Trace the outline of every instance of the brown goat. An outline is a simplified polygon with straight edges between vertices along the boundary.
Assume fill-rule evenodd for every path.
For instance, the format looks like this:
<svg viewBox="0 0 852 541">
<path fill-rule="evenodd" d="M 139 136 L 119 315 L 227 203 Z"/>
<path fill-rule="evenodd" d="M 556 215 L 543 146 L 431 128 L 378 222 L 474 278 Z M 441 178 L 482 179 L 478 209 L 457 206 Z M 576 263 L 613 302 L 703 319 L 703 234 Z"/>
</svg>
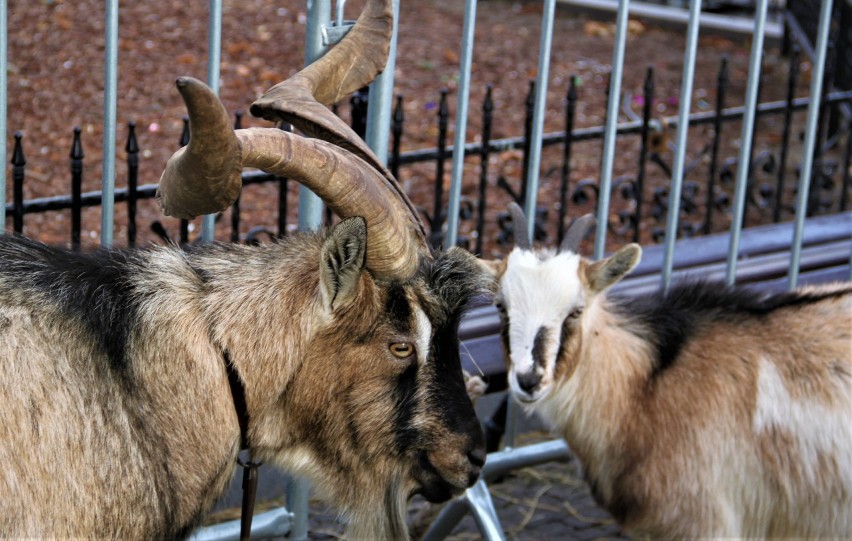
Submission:
<svg viewBox="0 0 852 541">
<path fill-rule="evenodd" d="M 420 493 L 433 502 L 445 500 L 474 483 L 484 460 L 482 434 L 466 391 L 459 360 L 457 326 L 467 301 L 491 284 L 473 256 L 461 250 L 428 251 L 422 225 L 398 185 L 357 137 L 318 103 L 367 83 L 383 65 L 390 25 L 390 2 L 369 1 L 354 29 L 325 58 L 272 90 L 255 105 L 267 115 L 278 111 L 305 131 L 336 142 L 308 139 L 275 129 L 231 130 L 224 109 L 205 85 L 190 79 L 178 80 L 192 123 L 192 141 L 171 159 L 161 182 L 161 203 L 168 213 L 186 216 L 222 210 L 238 195 L 241 168 L 248 165 L 294 178 L 314 189 L 344 219 L 327 233 L 305 233 L 264 246 L 205 244 L 182 251 L 172 247 L 76 254 L 13 236 L 0 236 L 0 390 L 5 404 L 0 430 L 0 537 L 84 537 L 138 539 L 180 538 L 188 535 L 227 486 L 243 439 L 255 458 L 303 474 L 348 517 L 350 538 L 406 538 L 405 505 L 411 494 Z M 295 119 L 276 95 L 282 86 L 300 99 Z M 245 396 L 237 396 L 229 382 L 229 371 L 237 377 Z M 244 400 L 248 423 L 243 431 L 237 411 Z"/>
<path fill-rule="evenodd" d="M 634 268 L 642 252 L 637 244 L 627 245 L 601 261 L 592 262 L 577 255 L 577 247 L 591 221 L 587 219 L 569 233 L 560 252 L 533 251 L 521 226 L 518 245 L 505 262 L 495 265 L 500 281 L 497 303 L 502 315 L 505 352 L 512 394 L 529 411 L 538 413 L 561 434 L 579 459 L 596 499 L 632 534 L 654 538 L 847 538 L 852 535 L 852 289 L 852 283 L 807 288 L 771 296 L 752 290 L 698 282 L 675 286 L 667 293 L 634 298 L 610 298 L 605 292 Z M 513 223 L 526 223 L 518 206 L 512 206 Z"/>
</svg>

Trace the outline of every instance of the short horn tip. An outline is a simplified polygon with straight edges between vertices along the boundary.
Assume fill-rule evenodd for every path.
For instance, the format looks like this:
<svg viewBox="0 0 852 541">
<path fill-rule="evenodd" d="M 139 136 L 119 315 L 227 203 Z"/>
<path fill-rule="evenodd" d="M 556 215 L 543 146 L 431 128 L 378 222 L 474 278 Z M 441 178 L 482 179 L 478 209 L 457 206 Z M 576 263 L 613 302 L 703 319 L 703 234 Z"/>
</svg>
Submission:
<svg viewBox="0 0 852 541">
<path fill-rule="evenodd" d="M 202 87 L 206 87 L 207 85 L 201 81 L 193 77 L 189 76 L 179 76 L 175 81 L 176 86 L 179 91 L 183 92 L 184 89 Z"/>
</svg>

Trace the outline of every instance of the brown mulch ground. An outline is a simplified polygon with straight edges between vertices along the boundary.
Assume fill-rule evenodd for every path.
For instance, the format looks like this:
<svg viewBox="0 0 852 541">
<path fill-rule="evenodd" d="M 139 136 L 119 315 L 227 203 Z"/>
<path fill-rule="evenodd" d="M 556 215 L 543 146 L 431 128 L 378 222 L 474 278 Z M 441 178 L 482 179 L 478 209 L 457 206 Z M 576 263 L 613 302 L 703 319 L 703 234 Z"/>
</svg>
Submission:
<svg viewBox="0 0 852 541">
<path fill-rule="evenodd" d="M 9 9 L 9 158 L 14 130 L 23 131 L 27 158 L 26 198 L 70 193 L 69 154 L 73 125 L 82 126 L 85 161 L 84 191 L 100 189 L 101 168 L 103 50 L 104 42 L 103 3 L 92 0 L 12 2 Z M 201 0 L 166 0 L 159 2 L 122 3 L 120 14 L 117 186 L 126 185 L 124 144 L 128 121 L 136 121 L 141 150 L 140 183 L 156 183 L 167 157 L 177 148 L 184 110 L 172 81 L 180 74 L 206 79 L 208 2 Z M 436 146 L 436 105 L 441 87 L 449 90 L 452 137 L 464 3 L 453 0 L 422 0 L 402 3 L 395 90 L 406 97 L 403 150 Z M 225 0 L 222 36 L 221 97 L 229 111 L 243 110 L 269 86 L 299 70 L 304 60 L 305 3 L 299 0 Z M 479 110 L 487 83 L 494 86 L 494 139 L 523 134 L 523 106 L 530 79 L 536 76 L 541 4 L 492 0 L 479 2 L 468 140 L 478 140 L 481 127 Z M 564 98 L 571 75 L 580 77 L 577 127 L 601 126 L 612 50 L 612 25 L 560 10 L 555 24 L 545 132 L 564 129 Z M 684 42 L 683 33 L 633 21 L 628 42 L 623 92 L 639 96 L 648 65 L 656 68 L 655 116 L 676 116 Z M 729 105 L 742 104 L 750 44 L 707 34 L 700 39 L 693 105 L 694 112 L 713 108 L 717 70 L 722 56 L 730 58 Z M 488 238 L 496 236 L 495 214 L 504 209 L 509 197 L 495 186 L 500 174 L 517 188 L 521 172 L 521 152 L 507 151 L 493 155 L 489 165 Z M 275 223 L 275 186 L 259 186 L 246 189 L 242 201 L 243 234 L 253 225 Z M 66 211 L 26 216 L 24 233 L 52 242 L 69 242 L 70 214 Z M 435 164 L 419 164 L 402 169 L 401 180 L 416 204 L 428 209 L 433 207 Z M 764 62 L 763 100 L 783 99 L 787 61 L 770 48 Z M 571 183 L 599 175 L 600 141 L 575 145 Z M 551 204 L 557 199 L 560 148 L 545 150 L 540 199 Z M 638 136 L 619 142 L 615 175 L 636 174 Z M 153 201 L 140 202 L 139 225 L 144 241 L 155 238 L 147 230 L 151 222 L 162 218 Z M 780 139 L 780 117 L 763 121 L 758 150 Z M 84 209 L 84 237 L 94 244 L 99 236 L 99 208 Z M 474 197 L 479 173 L 478 158 L 467 159 L 462 193 Z M 737 156 L 740 124 L 727 124 L 723 157 Z M 689 152 L 694 156 L 709 140 L 711 127 L 695 127 Z M 116 210 L 116 244 L 126 243 L 124 205 Z M 349 2 L 346 16 L 354 18 L 363 2 Z M 704 157 L 693 175 L 703 180 L 708 159 Z M 805 63 L 799 95 L 806 93 L 808 67 Z M 657 183 L 667 182 L 659 169 L 649 168 Z M 653 224 L 643 222 L 643 239 L 648 241 Z M 485 253 L 495 254 L 502 249 L 489 240 Z M 177 222 L 164 220 L 167 229 L 176 236 Z M 222 224 L 216 238 L 228 239 L 229 230 Z M 247 118 L 245 125 L 264 125 L 262 121 Z M 641 113 L 641 102 L 632 99 L 633 110 Z M 473 223 L 462 223 L 462 234 L 468 233 Z M 295 223 L 295 205 L 291 205 L 289 221 Z M 591 210 L 580 205 L 571 215 Z M 449 187 L 449 162 L 443 183 Z M 7 201 L 11 201 L 11 180 L 7 189 Z M 623 204 L 614 198 L 614 212 Z"/>
</svg>

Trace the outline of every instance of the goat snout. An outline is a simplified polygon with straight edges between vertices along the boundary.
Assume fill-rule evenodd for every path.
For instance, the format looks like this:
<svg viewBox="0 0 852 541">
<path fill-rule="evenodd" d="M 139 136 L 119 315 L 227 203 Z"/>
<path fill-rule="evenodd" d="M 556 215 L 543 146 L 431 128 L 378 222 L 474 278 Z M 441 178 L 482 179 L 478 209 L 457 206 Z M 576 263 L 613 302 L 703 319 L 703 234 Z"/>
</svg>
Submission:
<svg viewBox="0 0 852 541">
<path fill-rule="evenodd" d="M 435 503 L 445 501 L 459 494 L 477 482 L 486 458 L 486 450 L 480 441 L 474 441 L 469 445 L 454 448 L 437 448 L 426 452 L 422 452 L 419 459 L 419 482 L 421 488 L 417 491 L 428 500 Z"/>
<path fill-rule="evenodd" d="M 517 381 L 519 389 L 528 395 L 532 396 L 541 382 L 541 376 L 534 370 L 528 372 L 517 374 Z"/>
</svg>

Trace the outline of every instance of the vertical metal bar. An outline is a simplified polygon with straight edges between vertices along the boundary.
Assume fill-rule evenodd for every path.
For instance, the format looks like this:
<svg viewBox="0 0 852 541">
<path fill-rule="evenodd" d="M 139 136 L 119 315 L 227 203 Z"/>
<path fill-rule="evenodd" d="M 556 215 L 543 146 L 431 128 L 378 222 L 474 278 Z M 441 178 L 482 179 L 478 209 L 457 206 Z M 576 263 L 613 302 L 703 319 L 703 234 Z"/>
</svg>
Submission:
<svg viewBox="0 0 852 541">
<path fill-rule="evenodd" d="M 24 209 L 23 208 L 23 184 L 25 176 L 25 170 L 26 160 L 23 150 L 22 141 L 23 135 L 21 131 L 16 131 L 14 135 L 15 143 L 12 160 L 13 196 L 13 232 L 21 234 L 23 230 Z"/>
<path fill-rule="evenodd" d="M 820 192 L 823 188 L 824 181 L 823 172 L 823 165 L 825 128 L 831 107 L 827 99 L 830 88 L 830 83 L 833 79 L 833 74 L 831 70 L 834 66 L 832 60 L 834 49 L 833 41 L 829 41 L 827 46 L 824 77 L 822 91 L 819 101 L 820 105 L 816 130 L 816 138 L 813 151 L 814 155 L 813 160 L 812 175 L 810 181 L 810 191 L 806 214 L 808 216 L 818 214 L 820 209 Z"/>
<path fill-rule="evenodd" d="M 640 235 L 645 188 L 645 180 L 650 126 L 655 87 L 653 66 L 647 66 L 646 78 L 643 87 L 643 110 L 642 125 L 639 160 L 639 169 L 637 175 L 635 194 L 636 201 L 634 234 L 633 241 L 640 242 Z"/>
<path fill-rule="evenodd" d="M 328 24 L 331 20 L 331 0 L 312 0 L 307 3 L 307 10 L 305 56 L 305 62 L 306 66 L 323 56 L 328 47 L 323 44 L 322 34 L 323 26 Z M 300 184 L 299 191 L 299 199 L 298 220 L 299 228 L 305 230 L 315 230 L 322 226 L 322 214 L 323 204 L 321 199 L 308 189 Z"/>
<path fill-rule="evenodd" d="M 288 201 L 289 183 L 287 178 L 278 176 L 276 179 L 278 186 L 278 213 L 277 234 L 279 238 L 283 238 L 287 232 L 287 221 Z M 292 126 L 288 123 L 284 122 L 280 122 L 277 127 L 284 131 L 292 131 Z"/>
<path fill-rule="evenodd" d="M 7 0 L 0 0 L 0 139 L 0 183 L 0 194 L 3 200 L 0 206 L 0 234 L 5 234 L 6 210 L 6 161 L 7 157 L 6 144 L 7 119 L 8 63 L 8 20 L 7 16 L 8 4 Z"/>
<path fill-rule="evenodd" d="M 555 0 L 545 0 L 543 12 L 536 87 L 535 108 L 530 149 L 530 158 L 527 172 L 527 188 L 524 204 L 524 209 L 527 219 L 531 243 L 534 236 L 536 214 L 535 210 L 539 183 L 539 174 L 548 84 L 549 79 L 550 57 L 553 34 L 553 25 L 555 13 Z"/>
<path fill-rule="evenodd" d="M 563 157 L 561 171 L 560 188 L 559 209 L 557 227 L 557 246 L 561 245 L 564 237 L 565 219 L 567 215 L 567 210 L 568 194 L 570 182 L 570 167 L 576 104 L 577 100 L 577 77 L 571 74 L 569 88 L 566 97 L 565 132 L 565 140 L 563 148 Z"/>
<path fill-rule="evenodd" d="M 134 247 L 136 240 L 136 233 L 137 229 L 136 224 L 137 203 L 138 171 L 139 157 L 138 159 L 139 148 L 135 130 L 136 126 L 135 122 L 128 123 L 128 137 L 125 149 L 127 156 L 127 167 L 128 177 L 127 184 L 128 196 L 127 203 L 128 223 L 127 227 L 128 243 L 130 247 Z"/>
<path fill-rule="evenodd" d="M 852 122 L 848 122 L 846 128 L 846 141 L 844 165 L 839 205 L 839 211 L 842 212 L 846 211 L 848 203 L 848 192 L 852 183 Z"/>
<path fill-rule="evenodd" d="M 71 241 L 72 247 L 75 251 L 80 249 L 81 241 L 81 211 L 83 162 L 84 154 L 80 137 L 81 133 L 81 128 L 77 125 L 73 130 L 73 136 L 72 147 L 69 157 L 71 161 L 72 188 L 71 189 L 72 200 L 71 211 Z"/>
<path fill-rule="evenodd" d="M 287 489 L 286 506 L 293 516 L 290 532 L 288 538 L 297 541 L 303 541 L 308 539 L 309 490 L 311 484 L 305 479 L 298 476 L 290 476 Z"/>
<path fill-rule="evenodd" d="M 454 146 L 448 208 L 445 248 L 450 248 L 456 245 L 458 235 L 459 211 L 462 183 L 470 89 L 471 70 L 474 42 L 474 35 L 477 0 L 465 0 L 465 10 L 461 48 L 460 73 L 457 90 L 457 103 Z"/>
<path fill-rule="evenodd" d="M 480 153 L 480 173 L 478 193 L 478 205 L 477 238 L 475 253 L 482 256 L 485 233 L 485 216 L 487 205 L 487 193 L 488 165 L 490 153 L 490 145 L 494 106 L 492 96 L 492 85 L 488 84 L 486 88 L 486 93 L 482 107 L 482 129 Z"/>
<path fill-rule="evenodd" d="M 232 243 L 238 243 L 240 239 L 240 198 L 239 195 L 232 205 L 231 210 L 231 234 L 230 239 Z M 234 129 L 237 130 L 242 128 L 242 121 L 243 115 L 242 111 L 235 111 L 235 118 Z"/>
<path fill-rule="evenodd" d="M 533 120 L 535 113 L 536 80 L 530 80 L 527 94 L 525 102 L 525 116 L 522 155 L 522 165 L 521 184 L 519 194 L 519 203 L 522 204 L 526 201 L 528 189 L 529 169 L 533 124 Z"/>
<path fill-rule="evenodd" d="M 430 231 L 432 245 L 437 248 L 443 239 L 442 230 L 442 226 L 444 217 L 443 208 L 443 184 L 446 156 L 446 138 L 448 123 L 447 90 L 442 88 L 438 113 L 438 133 L 436 167 L 435 190 L 433 212 Z"/>
<path fill-rule="evenodd" d="M 615 38 L 607 110 L 607 117 L 605 129 L 597 214 L 597 228 L 595 240 L 594 258 L 599 259 L 604 255 L 612 179 L 621 84 L 627 33 L 628 13 L 630 0 L 619 0 L 616 22 Z"/>
<path fill-rule="evenodd" d="M 222 0 L 210 0 L 210 9 L 208 37 L 208 52 L 207 83 L 213 92 L 218 94 L 219 90 L 221 50 L 222 4 Z M 215 234 L 215 215 L 204 215 L 201 220 L 201 239 L 205 242 L 210 242 L 214 240 Z"/>
<path fill-rule="evenodd" d="M 102 183 L 101 245 L 110 247 L 113 243 L 115 168 L 116 140 L 116 123 L 118 52 L 118 28 L 119 4 L 118 0 L 106 0 L 106 16 L 104 99 Z"/>
<path fill-rule="evenodd" d="M 678 126 L 676 136 L 676 146 L 669 197 L 666 233 L 666 240 L 662 276 L 662 287 L 665 291 L 670 283 L 673 265 L 674 249 L 678 234 L 680 203 L 683 183 L 684 169 L 692 94 L 699 27 L 699 20 L 702 4 L 701 0 L 693 0 L 690 6 L 690 12 L 686 42 L 678 118 Z"/>
<path fill-rule="evenodd" d="M 342 26 L 344 20 L 346 0 L 337 0 L 336 4 L 336 8 L 335 21 L 336 26 Z"/>
<path fill-rule="evenodd" d="M 395 178 L 399 179 L 399 167 L 401 148 L 401 140 L 403 133 L 405 114 L 404 116 L 403 94 L 398 94 L 396 98 L 396 105 L 393 113 L 392 132 L 392 148 L 390 160 L 390 169 L 391 173 Z"/>
<path fill-rule="evenodd" d="M 383 166 L 387 164 L 390 127 L 393 101 L 394 72 L 395 68 L 399 11 L 399 0 L 393 0 L 392 4 L 393 12 L 393 22 L 390 48 L 386 67 L 369 86 L 369 97 L 365 141 L 379 159 Z M 338 10 L 343 1 L 338 0 Z"/>
<path fill-rule="evenodd" d="M 710 234 L 712 227 L 712 219 L 715 206 L 715 192 L 716 178 L 718 171 L 718 158 L 721 141 L 721 134 L 723 125 L 722 116 L 727 89 L 728 77 L 728 61 L 727 57 L 723 57 L 717 79 L 717 96 L 714 123 L 714 135 L 711 155 L 710 168 L 707 188 L 706 209 L 704 228 L 704 235 Z"/>
<path fill-rule="evenodd" d="M 782 207 L 783 203 L 783 195 L 786 171 L 787 159 L 789 148 L 790 136 L 792 129 L 793 104 L 798 76 L 799 60 L 801 49 L 797 44 L 793 44 L 790 58 L 784 124 L 781 145 L 780 162 L 777 175 L 776 184 L 775 204 L 773 214 L 773 220 L 778 223 L 781 218 Z"/>
<path fill-rule="evenodd" d="M 809 183 L 812 171 L 814 149 L 816 138 L 816 128 L 820 106 L 820 99 L 824 77 L 828 38 L 833 4 L 833 0 L 824 0 L 821 8 L 816 47 L 816 52 L 810 90 L 810 101 L 807 115 L 805 140 L 802 152 L 803 158 L 800 174 L 791 258 L 788 276 L 790 290 L 798 286 L 798 279 L 807 202 L 809 198 Z"/>
<path fill-rule="evenodd" d="M 179 221 L 179 245 L 183 246 L 189 242 L 189 220 L 182 218 Z M 184 115 L 182 119 L 183 123 L 182 131 L 179 142 L 180 148 L 187 146 L 190 140 L 190 133 L 189 116 Z"/>
<path fill-rule="evenodd" d="M 369 98 L 369 87 L 357 90 L 350 96 L 350 126 L 355 133 L 364 140 L 366 134 L 367 114 Z M 335 115 L 337 113 L 335 104 L 334 109 Z"/>
<path fill-rule="evenodd" d="M 240 197 L 238 196 L 231 206 L 231 228 L 230 241 L 233 243 L 238 243 L 240 239 Z"/>
<path fill-rule="evenodd" d="M 733 206 L 733 216 L 730 235 L 730 241 L 726 275 L 726 281 L 727 285 L 733 285 L 735 281 L 737 260 L 744 214 L 749 172 L 749 153 L 752 147 L 753 126 L 757 108 L 757 96 L 759 87 L 760 73 L 768 0 L 759 0 L 755 13 L 755 22 L 745 102 L 745 111 L 742 123 L 742 131 L 739 161 Z"/>
</svg>

